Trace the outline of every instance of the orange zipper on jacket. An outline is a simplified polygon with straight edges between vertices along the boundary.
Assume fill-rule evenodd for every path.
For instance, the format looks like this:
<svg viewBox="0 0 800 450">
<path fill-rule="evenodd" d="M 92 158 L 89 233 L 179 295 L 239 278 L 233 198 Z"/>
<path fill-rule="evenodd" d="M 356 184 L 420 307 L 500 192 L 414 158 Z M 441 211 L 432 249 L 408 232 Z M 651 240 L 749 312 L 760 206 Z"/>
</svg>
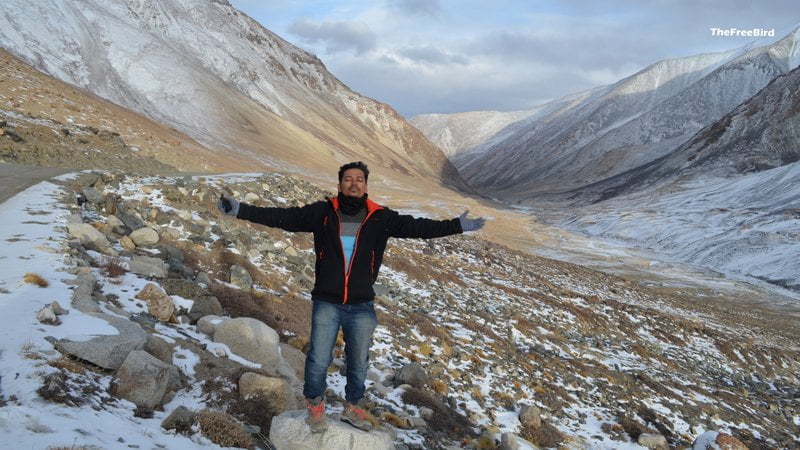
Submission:
<svg viewBox="0 0 800 450">
<path fill-rule="evenodd" d="M 375 209 L 368 212 L 364 219 L 361 223 L 356 234 L 353 252 L 344 274 L 344 281 L 343 304 L 346 304 L 348 300 L 349 288 L 349 278 L 358 247 L 360 233 L 364 225 L 370 217 L 378 209 Z M 339 242 L 342 247 L 343 263 L 343 269 L 346 262 L 344 259 L 344 250 L 341 238 L 341 216 L 338 209 L 336 211 L 338 219 L 339 231 Z M 373 252 L 373 262 L 374 260 L 374 250 Z"/>
</svg>

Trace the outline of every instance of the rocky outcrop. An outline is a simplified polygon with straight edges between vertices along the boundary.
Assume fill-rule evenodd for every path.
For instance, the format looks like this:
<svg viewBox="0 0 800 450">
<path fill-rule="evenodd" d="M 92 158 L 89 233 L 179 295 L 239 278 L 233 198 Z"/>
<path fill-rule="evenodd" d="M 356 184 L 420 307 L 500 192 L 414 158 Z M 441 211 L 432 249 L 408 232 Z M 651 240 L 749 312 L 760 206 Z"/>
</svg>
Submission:
<svg viewBox="0 0 800 450">
<path fill-rule="evenodd" d="M 128 320 L 104 314 L 94 313 L 95 317 L 102 319 L 118 330 L 118 334 L 97 336 L 85 341 L 77 341 L 64 339 L 52 342 L 56 349 L 64 353 L 106 369 L 118 369 L 123 363 L 128 354 L 133 351 L 143 349 L 147 340 L 147 334 L 139 325 Z"/>
<path fill-rule="evenodd" d="M 116 395 L 132 402 L 140 407 L 153 409 L 160 405 L 170 383 L 170 366 L 144 351 L 138 350 L 129 353 L 116 373 L 117 383 L 115 390 Z"/>
<path fill-rule="evenodd" d="M 148 283 L 136 296 L 136 298 L 143 300 L 147 303 L 149 313 L 158 320 L 162 322 L 171 322 L 175 320 L 175 306 L 170 298 L 163 290 L 153 283 Z"/>
<path fill-rule="evenodd" d="M 241 317 L 225 321 L 215 326 L 213 341 L 226 344 L 233 352 L 242 357 L 259 364 L 266 368 L 275 368 L 281 363 L 282 359 L 278 345 L 279 341 L 278 335 L 275 331 L 256 319 Z"/>
<path fill-rule="evenodd" d="M 335 449 L 353 449 L 388 450 L 395 449 L 392 438 L 388 432 L 377 430 L 366 432 L 358 430 L 347 424 L 329 418 L 327 431 L 323 433 L 312 433 L 305 422 L 306 410 L 289 411 L 274 417 L 272 420 L 269 437 L 276 447 L 283 450 L 317 450 L 326 448 Z"/>
</svg>

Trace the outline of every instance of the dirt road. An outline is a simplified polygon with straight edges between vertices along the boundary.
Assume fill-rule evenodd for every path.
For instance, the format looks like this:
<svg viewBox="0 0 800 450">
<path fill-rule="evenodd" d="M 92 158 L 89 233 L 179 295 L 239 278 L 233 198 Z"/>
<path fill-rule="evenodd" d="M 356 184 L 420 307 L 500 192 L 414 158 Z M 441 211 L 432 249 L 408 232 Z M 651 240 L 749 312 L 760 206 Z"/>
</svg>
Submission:
<svg viewBox="0 0 800 450">
<path fill-rule="evenodd" d="M 4 202 L 15 195 L 28 187 L 61 174 L 69 172 L 68 169 L 20 165 L 11 163 L 0 164 L 0 203 Z"/>
</svg>

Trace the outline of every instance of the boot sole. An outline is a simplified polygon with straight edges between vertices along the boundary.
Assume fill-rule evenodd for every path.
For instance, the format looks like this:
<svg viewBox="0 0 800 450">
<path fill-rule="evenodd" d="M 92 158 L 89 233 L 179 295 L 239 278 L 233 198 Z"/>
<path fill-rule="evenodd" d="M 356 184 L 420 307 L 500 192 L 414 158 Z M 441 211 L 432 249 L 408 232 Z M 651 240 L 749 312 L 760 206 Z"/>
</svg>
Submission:
<svg viewBox="0 0 800 450">
<path fill-rule="evenodd" d="M 349 419 L 343 416 L 340 420 L 343 422 L 348 424 L 353 427 L 362 431 L 369 432 L 373 430 L 373 428 L 370 423 L 370 427 L 361 427 L 354 423 Z"/>
</svg>

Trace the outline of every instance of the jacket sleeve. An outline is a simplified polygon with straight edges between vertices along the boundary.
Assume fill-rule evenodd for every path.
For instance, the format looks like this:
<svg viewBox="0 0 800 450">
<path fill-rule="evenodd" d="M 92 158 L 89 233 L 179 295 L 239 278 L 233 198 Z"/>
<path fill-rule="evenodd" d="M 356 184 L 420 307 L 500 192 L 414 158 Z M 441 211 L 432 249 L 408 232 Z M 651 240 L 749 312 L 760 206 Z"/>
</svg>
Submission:
<svg viewBox="0 0 800 450">
<path fill-rule="evenodd" d="M 418 238 L 427 239 L 447 236 L 463 232 L 458 218 L 443 220 L 436 220 L 424 218 L 419 218 L 409 215 L 402 215 L 389 209 L 387 220 L 387 229 L 390 237 L 401 238 Z"/>
<path fill-rule="evenodd" d="M 276 207 L 260 207 L 251 205 L 241 202 L 237 218 L 268 226 L 282 229 L 286 231 L 295 232 L 311 232 L 322 223 L 325 207 L 325 202 L 318 202 L 300 207 L 288 207 L 284 208 Z"/>
</svg>

